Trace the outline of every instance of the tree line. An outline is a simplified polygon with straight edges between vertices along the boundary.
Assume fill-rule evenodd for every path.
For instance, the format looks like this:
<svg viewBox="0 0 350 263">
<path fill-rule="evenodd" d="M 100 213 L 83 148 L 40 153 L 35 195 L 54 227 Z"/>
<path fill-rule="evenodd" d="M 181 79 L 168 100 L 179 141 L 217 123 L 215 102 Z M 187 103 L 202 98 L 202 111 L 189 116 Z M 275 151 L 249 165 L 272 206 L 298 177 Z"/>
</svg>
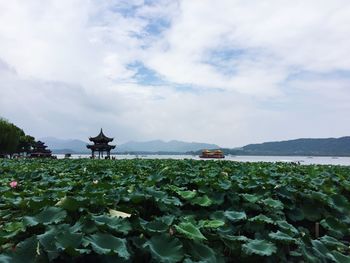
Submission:
<svg viewBox="0 0 350 263">
<path fill-rule="evenodd" d="M 20 154 L 21 153 L 26 153 L 30 152 L 30 151 L 33 146 L 35 142 L 35 138 L 29 135 L 26 135 L 24 131 L 12 123 L 0 117 L 0 155 L 9 155 L 11 156 L 16 153 Z"/>
</svg>

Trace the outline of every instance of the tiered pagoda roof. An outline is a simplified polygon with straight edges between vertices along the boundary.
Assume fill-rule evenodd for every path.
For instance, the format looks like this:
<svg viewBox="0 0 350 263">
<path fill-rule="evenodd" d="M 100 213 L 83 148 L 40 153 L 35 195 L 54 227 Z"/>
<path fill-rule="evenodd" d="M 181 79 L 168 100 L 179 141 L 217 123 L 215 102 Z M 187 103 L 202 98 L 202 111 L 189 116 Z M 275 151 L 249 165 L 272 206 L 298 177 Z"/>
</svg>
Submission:
<svg viewBox="0 0 350 263">
<path fill-rule="evenodd" d="M 99 134 L 95 137 L 90 137 L 89 140 L 95 143 L 91 145 L 87 145 L 87 148 L 92 150 L 95 151 L 108 151 L 108 152 L 116 147 L 115 145 L 109 145 L 108 143 L 114 140 L 114 138 L 107 137 L 106 134 L 105 136 L 101 127 L 101 130 Z"/>
<path fill-rule="evenodd" d="M 90 137 L 89 140 L 95 143 L 103 144 L 103 143 L 107 144 L 112 141 L 114 140 L 114 138 L 110 138 L 105 135 L 104 134 L 102 129 L 101 127 L 100 133 L 95 137 Z"/>
<path fill-rule="evenodd" d="M 47 147 L 44 142 L 40 141 L 38 141 L 34 144 L 33 148 L 34 148 L 31 152 L 30 156 L 33 157 L 51 157 L 51 153 L 53 153 L 48 149 L 46 149 Z"/>
</svg>

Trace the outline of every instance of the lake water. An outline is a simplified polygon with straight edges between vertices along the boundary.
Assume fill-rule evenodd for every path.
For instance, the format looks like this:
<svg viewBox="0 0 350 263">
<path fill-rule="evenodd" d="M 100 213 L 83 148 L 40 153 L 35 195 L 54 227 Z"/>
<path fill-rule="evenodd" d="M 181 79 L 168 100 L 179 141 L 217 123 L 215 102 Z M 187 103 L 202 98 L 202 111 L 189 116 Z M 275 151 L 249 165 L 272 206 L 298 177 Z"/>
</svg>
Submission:
<svg viewBox="0 0 350 263">
<path fill-rule="evenodd" d="M 305 165 L 310 164 L 337 165 L 345 165 L 350 166 L 350 157 L 335 157 L 301 156 L 234 156 L 229 155 L 222 159 L 216 159 L 219 160 L 228 160 L 242 162 L 298 162 Z M 213 160 L 211 159 L 202 159 L 197 156 L 189 155 L 110 155 L 118 159 L 133 159 L 137 158 L 144 159 L 184 159 L 207 160 Z M 70 158 L 75 159 L 84 158 L 88 158 L 91 156 L 88 154 L 75 154 Z M 64 158 L 64 155 L 57 154 L 56 156 L 60 159 Z"/>
</svg>

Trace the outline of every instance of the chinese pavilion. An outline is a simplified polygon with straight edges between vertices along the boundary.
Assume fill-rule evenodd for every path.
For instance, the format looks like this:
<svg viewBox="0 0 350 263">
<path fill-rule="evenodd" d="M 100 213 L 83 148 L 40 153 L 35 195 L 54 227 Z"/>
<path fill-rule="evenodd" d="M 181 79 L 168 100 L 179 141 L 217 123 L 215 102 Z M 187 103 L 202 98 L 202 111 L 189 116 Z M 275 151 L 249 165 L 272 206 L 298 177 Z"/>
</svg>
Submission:
<svg viewBox="0 0 350 263">
<path fill-rule="evenodd" d="M 110 138 L 104 135 L 104 134 L 101 127 L 101 130 L 99 134 L 95 137 L 90 137 L 89 140 L 95 144 L 89 145 L 87 145 L 87 148 L 92 150 L 92 158 L 95 158 L 95 152 L 98 152 L 98 158 L 99 158 L 103 157 L 103 153 L 106 152 L 106 157 L 109 158 L 110 158 L 110 151 L 116 147 L 115 145 L 109 145 L 108 143 L 113 141 L 114 138 Z"/>
<path fill-rule="evenodd" d="M 38 141 L 33 145 L 33 149 L 30 154 L 30 157 L 36 158 L 41 157 L 52 157 L 52 152 L 48 149 L 46 149 L 47 147 L 44 142 L 40 141 Z"/>
</svg>

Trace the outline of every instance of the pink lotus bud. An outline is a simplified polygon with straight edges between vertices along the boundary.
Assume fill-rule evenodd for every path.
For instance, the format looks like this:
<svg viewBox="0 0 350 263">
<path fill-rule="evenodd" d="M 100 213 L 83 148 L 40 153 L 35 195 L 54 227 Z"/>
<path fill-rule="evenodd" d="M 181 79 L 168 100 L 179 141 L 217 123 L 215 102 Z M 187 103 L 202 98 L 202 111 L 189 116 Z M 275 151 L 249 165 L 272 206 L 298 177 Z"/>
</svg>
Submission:
<svg viewBox="0 0 350 263">
<path fill-rule="evenodd" d="M 11 188 L 16 188 L 18 185 L 17 181 L 12 181 L 10 184 Z"/>
</svg>

